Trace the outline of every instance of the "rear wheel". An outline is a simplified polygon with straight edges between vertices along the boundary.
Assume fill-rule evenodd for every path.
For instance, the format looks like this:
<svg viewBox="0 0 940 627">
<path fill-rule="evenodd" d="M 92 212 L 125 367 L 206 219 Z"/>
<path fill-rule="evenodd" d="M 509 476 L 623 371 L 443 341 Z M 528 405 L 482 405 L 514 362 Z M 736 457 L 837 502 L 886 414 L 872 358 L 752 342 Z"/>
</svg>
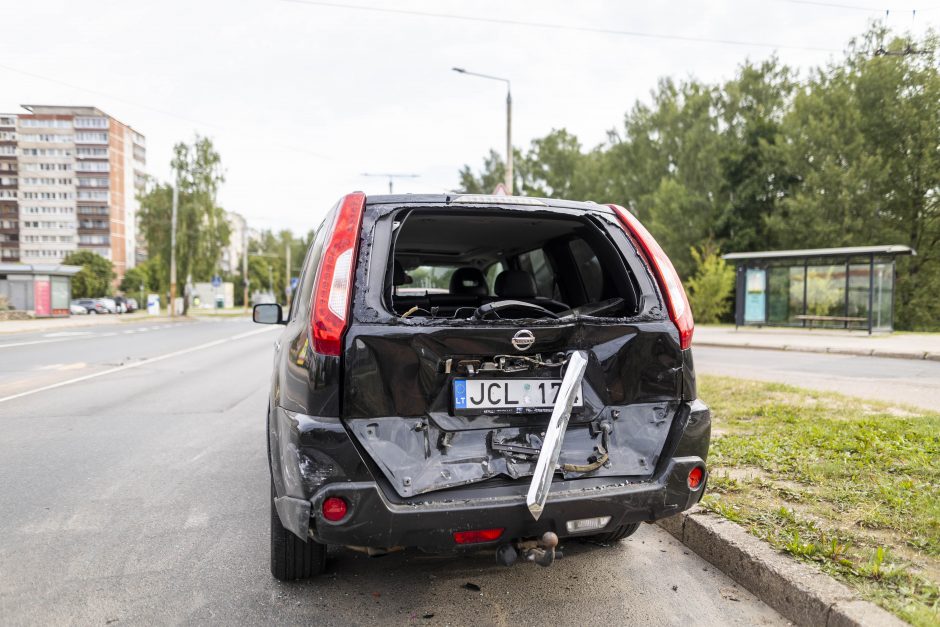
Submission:
<svg viewBox="0 0 940 627">
<path fill-rule="evenodd" d="M 325 570 L 326 554 L 326 546 L 309 539 L 305 542 L 299 538 L 295 534 L 283 527 L 274 504 L 275 492 L 272 482 L 270 507 L 271 515 L 270 531 L 271 535 L 271 574 L 280 581 L 290 581 L 312 577 L 320 574 Z"/>
<path fill-rule="evenodd" d="M 585 538 L 596 542 L 609 543 L 613 543 L 624 539 L 636 532 L 639 527 L 640 522 L 622 525 L 611 531 L 606 533 L 589 536 Z"/>
</svg>

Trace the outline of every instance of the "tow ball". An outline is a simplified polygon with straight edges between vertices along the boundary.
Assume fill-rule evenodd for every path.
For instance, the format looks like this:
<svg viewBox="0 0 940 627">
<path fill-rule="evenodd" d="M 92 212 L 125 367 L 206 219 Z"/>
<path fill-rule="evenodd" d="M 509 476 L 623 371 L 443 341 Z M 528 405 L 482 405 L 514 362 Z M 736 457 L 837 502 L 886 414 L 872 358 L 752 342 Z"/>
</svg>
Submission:
<svg viewBox="0 0 940 627">
<path fill-rule="evenodd" d="M 525 561 L 532 562 L 546 567 L 552 565 L 555 559 L 564 557 L 561 551 L 555 550 L 559 542 L 558 536 L 553 532 L 547 531 L 538 540 L 521 540 L 511 544 L 504 544 L 497 548 L 496 555 L 498 563 L 507 566 L 513 565 L 521 555 Z"/>
</svg>

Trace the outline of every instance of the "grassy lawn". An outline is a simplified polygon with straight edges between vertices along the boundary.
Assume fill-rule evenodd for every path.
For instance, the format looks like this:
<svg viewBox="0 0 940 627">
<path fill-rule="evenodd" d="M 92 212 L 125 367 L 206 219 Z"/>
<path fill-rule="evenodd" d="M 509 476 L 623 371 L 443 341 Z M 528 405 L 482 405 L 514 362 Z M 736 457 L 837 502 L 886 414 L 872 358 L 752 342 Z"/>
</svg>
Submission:
<svg viewBox="0 0 940 627">
<path fill-rule="evenodd" d="M 709 463 L 712 472 L 703 507 L 742 525 L 778 549 L 813 564 L 858 591 L 863 596 L 916 625 L 940 625 L 940 415 L 777 384 L 704 376 L 699 379 L 699 394 L 713 409 L 714 431 Z"/>
</svg>

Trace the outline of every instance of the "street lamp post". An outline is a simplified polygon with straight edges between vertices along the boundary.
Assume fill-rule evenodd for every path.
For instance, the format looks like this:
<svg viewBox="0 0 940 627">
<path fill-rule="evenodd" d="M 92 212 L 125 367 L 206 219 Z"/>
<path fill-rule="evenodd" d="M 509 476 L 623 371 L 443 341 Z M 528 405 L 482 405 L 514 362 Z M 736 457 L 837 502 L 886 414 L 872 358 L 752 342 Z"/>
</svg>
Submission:
<svg viewBox="0 0 940 627">
<path fill-rule="evenodd" d="M 170 277 L 169 314 L 172 318 L 176 315 L 175 306 L 177 287 L 176 246 L 176 238 L 178 203 L 179 174 L 177 170 L 175 181 L 172 190 L 171 223 L 170 268 Z"/>
<path fill-rule="evenodd" d="M 506 168 L 505 185 L 509 194 L 513 195 L 513 152 L 511 136 L 511 111 L 512 107 L 511 90 L 511 84 L 509 79 L 478 73 L 469 71 L 463 68 L 453 67 L 453 71 L 466 75 L 504 82 L 507 86 L 506 109 L 507 120 L 506 121 Z"/>
</svg>

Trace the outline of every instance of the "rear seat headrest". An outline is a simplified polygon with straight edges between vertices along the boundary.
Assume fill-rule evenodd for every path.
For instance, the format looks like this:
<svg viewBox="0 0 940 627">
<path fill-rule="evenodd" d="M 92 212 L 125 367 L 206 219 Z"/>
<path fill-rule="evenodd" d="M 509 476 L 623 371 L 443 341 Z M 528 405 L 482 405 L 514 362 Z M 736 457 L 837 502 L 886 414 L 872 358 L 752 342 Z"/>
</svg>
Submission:
<svg viewBox="0 0 940 627">
<path fill-rule="evenodd" d="M 398 286 L 413 283 L 413 278 L 406 273 L 401 263 L 395 259 L 393 269 L 393 285 Z"/>
<path fill-rule="evenodd" d="M 503 298 L 516 299 L 532 299 L 537 297 L 537 287 L 533 276 L 528 272 L 521 270 L 506 270 L 497 276 L 494 287 L 496 295 Z"/>
<path fill-rule="evenodd" d="M 450 280 L 449 291 L 451 295 L 471 295 L 486 296 L 489 292 L 485 277 L 483 273 L 480 269 L 473 267 L 462 267 L 455 270 L 452 275 Z"/>
</svg>

